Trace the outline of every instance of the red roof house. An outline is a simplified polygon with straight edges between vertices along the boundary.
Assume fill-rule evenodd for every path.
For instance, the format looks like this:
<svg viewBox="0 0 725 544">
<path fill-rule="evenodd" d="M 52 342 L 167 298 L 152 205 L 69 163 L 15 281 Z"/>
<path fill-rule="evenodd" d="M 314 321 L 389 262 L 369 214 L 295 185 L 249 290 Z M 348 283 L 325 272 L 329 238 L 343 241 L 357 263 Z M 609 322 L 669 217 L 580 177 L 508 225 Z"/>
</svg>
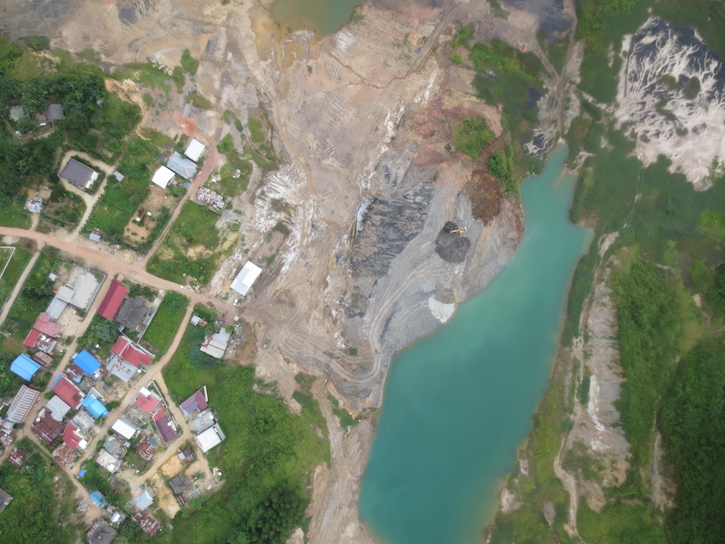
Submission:
<svg viewBox="0 0 725 544">
<path fill-rule="evenodd" d="M 23 465 L 27 458 L 26 454 L 21 450 L 16 448 L 9 454 L 8 461 L 15 466 L 19 468 Z"/>
<path fill-rule="evenodd" d="M 150 536 L 155 535 L 162 526 L 160 522 L 148 514 L 142 514 L 141 512 L 137 512 L 132 515 L 132 520 L 136 522 L 144 532 Z"/>
<path fill-rule="evenodd" d="M 34 324 L 33 328 L 42 333 L 48 336 L 55 337 L 59 335 L 63 328 L 63 326 L 59 324 L 52 321 L 51 317 L 47 314 L 43 312 L 39 316 Z"/>
<path fill-rule="evenodd" d="M 140 394 L 137 398 L 135 402 L 136 406 L 143 411 L 147 413 L 152 414 L 161 402 L 150 395 Z"/>
<path fill-rule="evenodd" d="M 171 443 L 178 435 L 175 427 L 172 422 L 170 417 L 166 414 L 164 409 L 162 409 L 153 417 L 156 427 L 165 443 Z"/>
<path fill-rule="evenodd" d="M 153 457 L 154 454 L 157 449 L 156 443 L 151 439 L 148 436 L 144 435 L 142 439 L 138 443 L 136 446 L 136 450 L 140 457 L 146 461 L 150 461 Z"/>
<path fill-rule="evenodd" d="M 153 359 L 153 355 L 136 344 L 134 343 L 128 338 L 124 336 L 120 336 L 114 345 L 111 349 L 112 353 L 120 357 L 137 368 L 140 364 L 149 365 Z"/>
<path fill-rule="evenodd" d="M 65 376 L 61 376 L 51 390 L 75 411 L 80 407 L 84 396 L 80 390 L 69 380 Z"/>
<path fill-rule="evenodd" d="M 113 320 L 119 310 L 122 303 L 129 291 L 128 287 L 118 280 L 114 279 L 110 287 L 97 312 L 101 316 L 110 320 Z"/>
<path fill-rule="evenodd" d="M 62 422 L 56 421 L 52 416 L 50 410 L 43 409 L 42 414 L 34 422 L 31 428 L 32 432 L 40 439 L 48 445 L 53 446 L 58 438 L 62 426 Z"/>
<path fill-rule="evenodd" d="M 31 329 L 26 338 L 24 342 L 24 345 L 30 348 L 35 347 L 37 341 L 41 334 L 40 332 L 34 329 Z"/>
<path fill-rule="evenodd" d="M 64 431 L 62 437 L 63 441 L 67 447 L 73 450 L 77 449 L 79 447 L 84 450 L 88 443 L 88 442 L 81 433 L 78 427 L 76 427 L 73 423 L 69 422 Z"/>
</svg>

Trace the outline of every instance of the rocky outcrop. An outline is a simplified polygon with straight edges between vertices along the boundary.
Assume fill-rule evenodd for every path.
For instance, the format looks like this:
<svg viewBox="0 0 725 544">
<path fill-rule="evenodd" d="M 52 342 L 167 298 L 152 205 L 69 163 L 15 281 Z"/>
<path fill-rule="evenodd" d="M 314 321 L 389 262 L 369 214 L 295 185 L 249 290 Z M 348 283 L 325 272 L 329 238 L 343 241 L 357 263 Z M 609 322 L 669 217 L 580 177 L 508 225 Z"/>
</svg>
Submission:
<svg viewBox="0 0 725 544">
<path fill-rule="evenodd" d="M 725 73 L 721 59 L 707 48 L 703 40 L 694 29 L 677 27 L 657 17 L 651 17 L 637 32 L 623 41 L 622 54 L 625 60 L 620 77 L 617 100 L 617 112 L 618 126 L 631 131 L 637 137 L 636 154 L 647 164 L 655 162 L 661 154 L 671 161 L 670 171 L 684 173 L 697 189 L 704 190 L 710 186 L 708 176 L 713 164 L 725 160 Z"/>
</svg>

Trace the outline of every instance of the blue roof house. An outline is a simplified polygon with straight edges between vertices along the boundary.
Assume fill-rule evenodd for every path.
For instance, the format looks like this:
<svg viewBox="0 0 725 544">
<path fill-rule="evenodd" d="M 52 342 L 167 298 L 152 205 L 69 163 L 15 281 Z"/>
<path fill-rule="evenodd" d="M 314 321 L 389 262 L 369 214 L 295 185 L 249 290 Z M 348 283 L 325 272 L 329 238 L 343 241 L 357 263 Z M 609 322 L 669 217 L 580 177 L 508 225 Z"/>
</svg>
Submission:
<svg viewBox="0 0 725 544">
<path fill-rule="evenodd" d="M 90 376 L 91 376 L 101 367 L 101 363 L 87 351 L 83 350 L 76 356 L 73 362 L 85 373 Z"/>
<path fill-rule="evenodd" d="M 40 365 L 24 354 L 20 354 L 12 363 L 10 369 L 11 371 L 27 381 L 31 380 L 40 367 Z"/>
<path fill-rule="evenodd" d="M 97 491 L 95 491 L 90 494 L 90 498 L 95 505 L 101 508 L 105 507 L 108 503 L 101 493 Z"/>
<path fill-rule="evenodd" d="M 109 413 L 107 408 L 97 399 L 89 395 L 87 395 L 82 402 L 82 406 L 96 419 L 97 419 L 106 415 Z"/>
</svg>

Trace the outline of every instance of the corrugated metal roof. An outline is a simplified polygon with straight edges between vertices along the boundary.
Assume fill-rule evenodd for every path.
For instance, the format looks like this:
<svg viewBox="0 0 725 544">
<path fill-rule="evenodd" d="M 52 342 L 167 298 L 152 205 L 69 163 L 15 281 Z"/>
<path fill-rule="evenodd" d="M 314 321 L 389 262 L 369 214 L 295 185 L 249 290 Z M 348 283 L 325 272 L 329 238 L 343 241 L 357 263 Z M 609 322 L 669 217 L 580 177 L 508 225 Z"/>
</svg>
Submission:
<svg viewBox="0 0 725 544">
<path fill-rule="evenodd" d="M 13 399 L 8 410 L 6 417 L 8 420 L 14 423 L 23 423 L 40 394 L 40 392 L 24 385 L 22 385 Z"/>
<path fill-rule="evenodd" d="M 50 318 L 57 320 L 60 316 L 67 305 L 67 303 L 63 301 L 56 296 L 52 300 L 45 312 Z"/>
<path fill-rule="evenodd" d="M 133 437 L 139 430 L 135 425 L 125 418 L 121 418 L 115 422 L 111 428 L 113 430 L 125 438 L 129 440 L 133 438 Z"/>
<path fill-rule="evenodd" d="M 63 326 L 59 324 L 52 321 L 50 316 L 44 312 L 39 315 L 33 327 L 34 328 L 42 333 L 52 337 L 57 337 L 63 329 Z"/>
<path fill-rule="evenodd" d="M 86 396 L 83 401 L 82 405 L 93 417 L 97 419 L 104 416 L 108 414 L 108 409 L 97 399 L 90 396 Z"/>
<path fill-rule="evenodd" d="M 73 383 L 64 376 L 61 376 L 57 381 L 52 388 L 52 391 L 58 395 L 63 401 L 70 405 L 71 408 L 75 410 L 79 408 L 81 404 L 84 395 Z"/>
<path fill-rule="evenodd" d="M 87 166 L 71 158 L 66 164 L 62 171 L 59 173 L 59 177 L 68 181 L 77 187 L 82 188 L 86 188 L 90 183 L 95 171 Z"/>
<path fill-rule="evenodd" d="M 193 138 L 188 145 L 184 153 L 188 158 L 195 162 L 197 162 L 203 153 L 205 149 L 205 145 Z"/>
<path fill-rule="evenodd" d="M 41 365 L 34 361 L 24 354 L 20 354 L 12 363 L 10 369 L 11 371 L 25 380 L 29 382 L 41 366 Z"/>
<path fill-rule="evenodd" d="M 55 394 L 49 401 L 45 407 L 50 411 L 53 418 L 57 421 L 62 421 L 66 414 L 70 411 L 71 407 L 59 397 Z"/>
<path fill-rule="evenodd" d="M 188 415 L 198 410 L 201 411 L 208 409 L 208 400 L 205 386 L 203 388 L 197 391 L 179 405 L 182 411 Z"/>
<path fill-rule="evenodd" d="M 98 309 L 97 313 L 106 319 L 113 320 L 129 290 L 123 283 L 116 279 L 114 279 L 107 293 Z"/>
<path fill-rule="evenodd" d="M 204 453 L 208 451 L 223 441 L 225 437 L 218 424 L 195 436 L 196 440 Z"/>
<path fill-rule="evenodd" d="M 101 363 L 86 350 L 83 350 L 76 356 L 73 362 L 86 374 L 89 376 L 93 376 L 94 373 L 101 367 Z"/>
<path fill-rule="evenodd" d="M 107 366 L 107 370 L 112 374 L 127 383 L 133 378 L 137 371 L 137 368 L 126 361 L 117 357 L 116 356 Z"/>
<path fill-rule="evenodd" d="M 70 303 L 77 308 L 85 310 L 89 307 L 100 285 L 100 283 L 93 274 L 89 272 L 86 272 L 79 277 L 74 286 L 74 294 Z"/>
<path fill-rule="evenodd" d="M 197 170 L 197 165 L 192 161 L 184 157 L 175 151 L 174 153 L 167 162 L 168 168 L 186 179 L 192 178 L 195 174 Z"/>
</svg>

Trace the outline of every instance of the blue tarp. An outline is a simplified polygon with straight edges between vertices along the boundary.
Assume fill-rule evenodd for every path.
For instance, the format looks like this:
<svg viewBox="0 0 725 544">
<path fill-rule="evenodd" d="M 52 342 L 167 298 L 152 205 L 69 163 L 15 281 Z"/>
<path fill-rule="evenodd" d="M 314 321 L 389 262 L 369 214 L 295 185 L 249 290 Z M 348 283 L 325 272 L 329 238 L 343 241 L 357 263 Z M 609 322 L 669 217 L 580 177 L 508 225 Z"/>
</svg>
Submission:
<svg viewBox="0 0 725 544">
<path fill-rule="evenodd" d="M 85 373 L 90 376 L 91 376 L 101 367 L 101 363 L 97 360 L 87 350 L 83 350 L 76 356 L 73 362 Z"/>
<path fill-rule="evenodd" d="M 106 506 L 108 503 L 100 492 L 96 491 L 95 491 L 90 494 L 90 497 L 93 503 L 97 506 L 102 508 Z"/>
<path fill-rule="evenodd" d="M 108 414 L 108 410 L 100 401 L 89 395 L 84 398 L 82 403 L 83 407 L 96 419 L 104 416 Z"/>
<path fill-rule="evenodd" d="M 29 382 L 40 367 L 40 365 L 24 354 L 20 354 L 13 362 L 11 365 L 10 370 L 25 380 Z"/>
</svg>

